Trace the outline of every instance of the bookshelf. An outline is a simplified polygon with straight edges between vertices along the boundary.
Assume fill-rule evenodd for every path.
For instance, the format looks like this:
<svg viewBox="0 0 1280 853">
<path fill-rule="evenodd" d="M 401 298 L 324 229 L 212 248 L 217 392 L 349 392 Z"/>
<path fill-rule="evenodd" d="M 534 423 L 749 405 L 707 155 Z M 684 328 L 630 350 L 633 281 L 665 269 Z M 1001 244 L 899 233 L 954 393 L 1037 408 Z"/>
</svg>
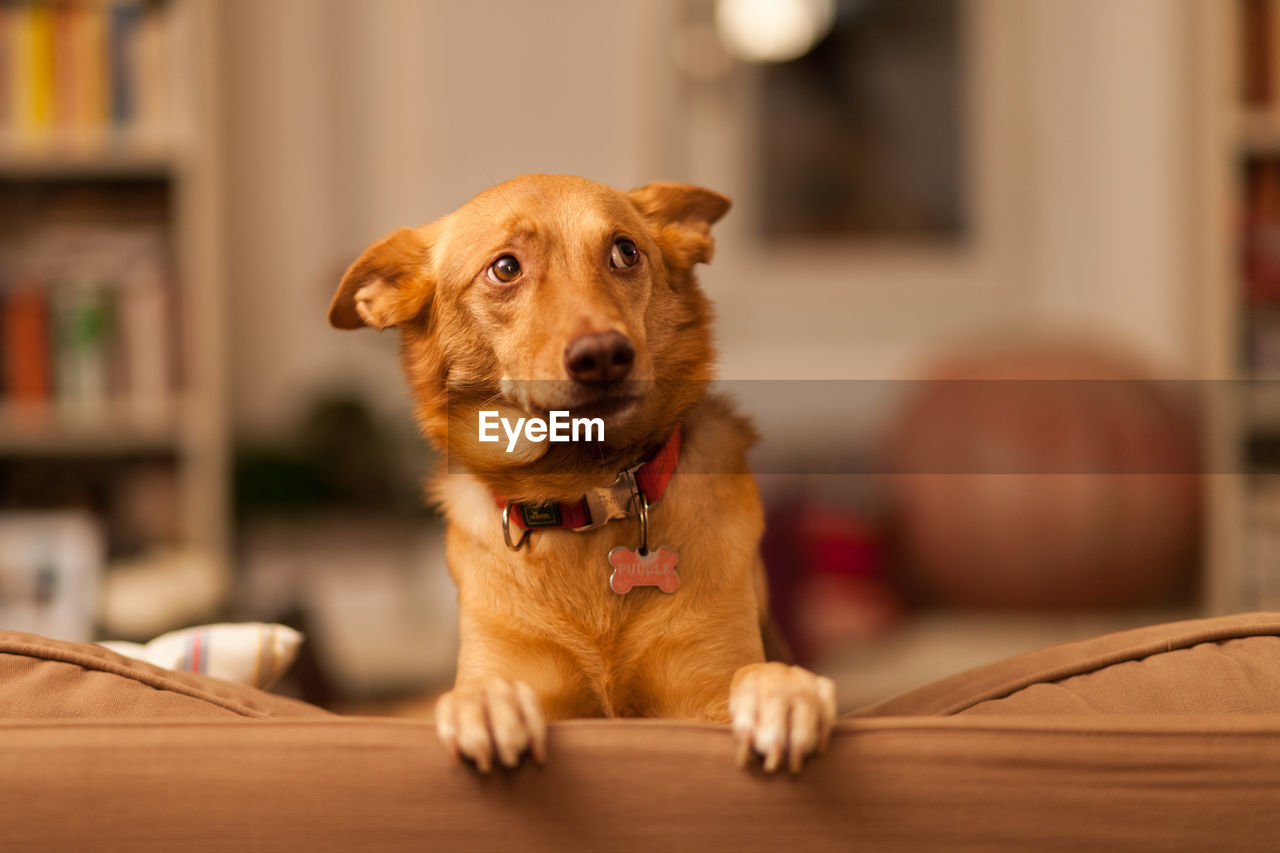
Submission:
<svg viewBox="0 0 1280 853">
<path fill-rule="evenodd" d="M 219 16 L 215 0 L 8 0 L 0 5 L 0 231 L 0 510 L 89 509 L 102 522 L 109 547 L 116 543 L 114 496 L 127 491 L 136 471 L 165 472 L 174 493 L 173 541 L 141 543 L 141 547 L 180 548 L 224 569 L 229 566 L 228 466 L 223 303 L 217 52 Z"/>
<path fill-rule="evenodd" d="M 1199 184 L 1200 194 L 1195 223 L 1200 249 L 1198 262 L 1201 378 L 1206 379 L 1206 423 L 1209 502 L 1206 599 L 1211 610 L 1221 612 L 1280 608 L 1280 409 L 1280 109 L 1280 3 L 1275 0 L 1232 0 L 1228 2 L 1192 4 L 1198 41 L 1197 91 Z"/>
</svg>

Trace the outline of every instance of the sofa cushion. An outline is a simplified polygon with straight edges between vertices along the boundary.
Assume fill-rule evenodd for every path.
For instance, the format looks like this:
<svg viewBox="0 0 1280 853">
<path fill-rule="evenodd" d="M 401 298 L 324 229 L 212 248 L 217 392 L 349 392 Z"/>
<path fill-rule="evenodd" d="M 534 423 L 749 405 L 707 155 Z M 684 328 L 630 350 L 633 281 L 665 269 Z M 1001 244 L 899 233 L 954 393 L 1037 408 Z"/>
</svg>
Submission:
<svg viewBox="0 0 1280 853">
<path fill-rule="evenodd" d="M 1280 613 L 1254 613 L 1170 623 L 1118 632 L 1083 641 L 1052 646 L 958 674 L 858 711 L 857 716 L 980 715 L 1005 714 L 1231 714 L 1280 712 Z"/>
<path fill-rule="evenodd" d="M 88 644 L 63 642 L 15 631 L 0 631 L 0 719 L 44 720 L 63 719 L 203 720 L 237 718 L 276 718 L 332 715 L 319 708 L 252 688 L 196 674 L 170 671 Z"/>
</svg>

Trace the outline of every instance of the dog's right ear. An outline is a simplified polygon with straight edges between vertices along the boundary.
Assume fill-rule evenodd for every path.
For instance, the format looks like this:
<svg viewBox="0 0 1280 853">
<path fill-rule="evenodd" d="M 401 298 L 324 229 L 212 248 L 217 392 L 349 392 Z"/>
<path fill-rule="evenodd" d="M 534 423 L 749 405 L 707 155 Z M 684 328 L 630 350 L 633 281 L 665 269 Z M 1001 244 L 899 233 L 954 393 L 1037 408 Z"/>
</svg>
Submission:
<svg viewBox="0 0 1280 853">
<path fill-rule="evenodd" d="M 430 225 L 417 228 L 401 228 L 369 247 L 346 272 L 330 304 L 328 315 L 330 323 L 336 328 L 353 329 L 368 325 L 379 330 L 403 324 L 417 317 L 428 305 L 435 287 L 430 261 L 433 230 Z"/>
</svg>

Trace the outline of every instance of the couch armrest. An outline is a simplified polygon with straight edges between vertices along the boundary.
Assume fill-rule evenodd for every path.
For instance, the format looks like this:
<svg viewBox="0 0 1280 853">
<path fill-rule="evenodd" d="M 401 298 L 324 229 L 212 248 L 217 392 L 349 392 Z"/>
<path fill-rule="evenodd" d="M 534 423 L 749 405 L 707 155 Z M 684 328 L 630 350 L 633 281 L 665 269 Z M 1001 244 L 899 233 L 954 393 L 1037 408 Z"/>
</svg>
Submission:
<svg viewBox="0 0 1280 853">
<path fill-rule="evenodd" d="M 169 671 L 92 644 L 67 642 L 14 631 L 0 630 L 0 720 L 105 719 L 163 720 L 250 719 L 332 716 L 321 708 L 244 685 L 192 673 Z"/>
<path fill-rule="evenodd" d="M 1243 713 L 1280 714 L 1280 613 L 1247 613 L 1148 626 L 1032 651 L 945 678 L 855 712 L 859 717 L 982 714 L 1166 713 L 1171 714 Z"/>
</svg>

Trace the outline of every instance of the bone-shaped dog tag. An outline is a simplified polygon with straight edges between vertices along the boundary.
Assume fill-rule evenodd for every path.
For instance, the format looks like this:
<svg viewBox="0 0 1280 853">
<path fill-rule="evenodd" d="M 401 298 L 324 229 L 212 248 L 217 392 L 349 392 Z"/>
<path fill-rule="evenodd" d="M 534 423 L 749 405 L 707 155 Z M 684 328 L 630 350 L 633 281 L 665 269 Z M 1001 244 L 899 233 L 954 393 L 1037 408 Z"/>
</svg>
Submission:
<svg viewBox="0 0 1280 853">
<path fill-rule="evenodd" d="M 675 550 L 661 546 L 643 555 L 624 546 L 617 546 L 609 552 L 609 561 L 613 569 L 610 580 L 610 587 L 615 593 L 625 594 L 636 586 L 655 586 L 666 593 L 673 593 L 679 588 L 679 578 L 675 570 L 679 557 Z"/>
</svg>

